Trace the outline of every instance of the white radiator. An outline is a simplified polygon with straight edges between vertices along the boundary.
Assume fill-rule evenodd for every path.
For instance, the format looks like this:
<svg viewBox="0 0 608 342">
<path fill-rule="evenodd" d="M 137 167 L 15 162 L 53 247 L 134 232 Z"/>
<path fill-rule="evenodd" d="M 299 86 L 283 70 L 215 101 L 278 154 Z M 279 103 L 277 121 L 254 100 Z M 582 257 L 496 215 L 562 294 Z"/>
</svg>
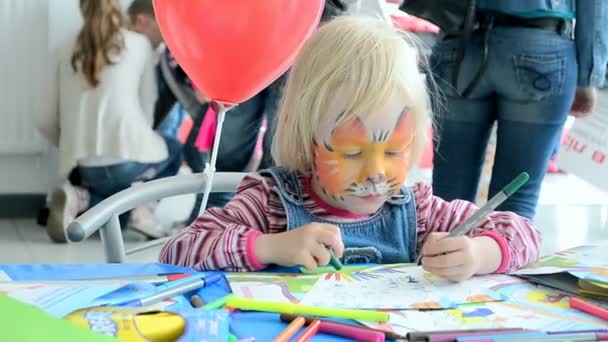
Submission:
<svg viewBox="0 0 608 342">
<path fill-rule="evenodd" d="M 49 88 L 53 71 L 51 65 L 49 46 L 48 6 L 49 2 L 44 0 L 2 0 L 0 4 L 0 67 L 0 102 L 1 106 L 0 143 L 0 153 L 17 154 L 43 152 L 48 148 L 45 143 L 36 132 L 33 119 L 37 113 L 51 113 L 50 100 L 54 90 Z"/>
</svg>

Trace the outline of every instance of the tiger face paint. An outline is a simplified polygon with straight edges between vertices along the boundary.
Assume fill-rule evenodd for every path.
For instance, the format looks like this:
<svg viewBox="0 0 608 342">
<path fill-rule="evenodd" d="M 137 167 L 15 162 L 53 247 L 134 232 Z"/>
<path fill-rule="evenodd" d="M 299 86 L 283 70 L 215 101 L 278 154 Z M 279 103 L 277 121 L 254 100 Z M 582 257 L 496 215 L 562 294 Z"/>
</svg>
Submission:
<svg viewBox="0 0 608 342">
<path fill-rule="evenodd" d="M 327 124 L 333 124 L 332 128 L 323 127 L 315 138 L 314 146 L 313 187 L 316 193 L 333 206 L 359 214 L 370 214 L 376 212 L 392 194 L 397 193 L 404 184 L 410 166 L 411 148 L 414 136 L 414 116 L 402 102 L 394 100 L 388 106 L 365 118 L 357 117 L 339 123 L 341 115 L 337 114 Z"/>
</svg>

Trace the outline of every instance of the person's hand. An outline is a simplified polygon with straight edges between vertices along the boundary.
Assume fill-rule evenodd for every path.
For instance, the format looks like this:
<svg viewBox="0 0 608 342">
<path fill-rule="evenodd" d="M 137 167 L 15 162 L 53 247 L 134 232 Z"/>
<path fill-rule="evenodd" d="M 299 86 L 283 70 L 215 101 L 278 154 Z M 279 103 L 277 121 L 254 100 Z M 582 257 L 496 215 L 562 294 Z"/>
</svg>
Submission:
<svg viewBox="0 0 608 342">
<path fill-rule="evenodd" d="M 255 243 L 255 253 L 260 263 L 267 264 L 274 264 L 282 266 L 288 266 L 301 265 L 311 270 L 319 266 L 324 266 L 328 264 L 330 260 L 330 254 L 327 248 L 331 248 L 339 259 L 342 256 L 344 248 L 340 230 L 337 226 L 329 224 L 316 223 L 312 223 L 286 232 L 275 234 L 267 234 L 257 237 Z"/>
<path fill-rule="evenodd" d="M 482 257 L 477 241 L 466 236 L 462 236 L 443 239 L 448 233 L 431 233 L 422 248 L 421 252 L 423 269 L 427 271 L 453 281 L 461 281 L 467 279 L 476 274 L 480 270 Z"/>
<path fill-rule="evenodd" d="M 595 109 L 597 94 L 596 88 L 592 87 L 577 87 L 576 91 L 572 106 L 571 105 L 570 115 L 576 117 L 583 117 L 587 116 L 592 113 Z"/>
</svg>

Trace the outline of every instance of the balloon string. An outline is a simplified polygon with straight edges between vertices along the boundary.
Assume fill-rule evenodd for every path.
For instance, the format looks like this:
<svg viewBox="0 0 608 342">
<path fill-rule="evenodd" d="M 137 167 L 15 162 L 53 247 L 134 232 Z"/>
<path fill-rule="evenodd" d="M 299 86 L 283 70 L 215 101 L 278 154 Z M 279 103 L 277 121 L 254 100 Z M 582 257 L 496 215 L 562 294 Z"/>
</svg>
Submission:
<svg viewBox="0 0 608 342">
<path fill-rule="evenodd" d="M 207 206 L 213 183 L 213 178 L 215 171 L 215 169 L 219 147 L 222 128 L 226 112 L 231 109 L 235 105 L 221 102 L 217 102 L 219 109 L 216 129 L 212 151 L 211 155 L 210 162 L 211 163 L 207 162 L 204 172 L 207 176 L 206 179 L 205 188 L 201 205 L 198 216 L 201 216 Z"/>
<path fill-rule="evenodd" d="M 216 132 L 212 149 L 211 159 L 211 163 L 207 162 L 204 172 L 207 175 L 206 180 L 202 203 L 199 211 L 198 216 L 202 215 L 207 205 L 209 196 L 212 188 L 215 169 L 219 147 L 221 132 L 226 112 L 237 105 L 227 103 L 217 102 L 219 108 L 218 117 L 216 128 Z M 163 244 L 174 236 L 170 236 L 163 238 L 157 239 L 126 251 L 126 255 L 133 254 Z"/>
</svg>

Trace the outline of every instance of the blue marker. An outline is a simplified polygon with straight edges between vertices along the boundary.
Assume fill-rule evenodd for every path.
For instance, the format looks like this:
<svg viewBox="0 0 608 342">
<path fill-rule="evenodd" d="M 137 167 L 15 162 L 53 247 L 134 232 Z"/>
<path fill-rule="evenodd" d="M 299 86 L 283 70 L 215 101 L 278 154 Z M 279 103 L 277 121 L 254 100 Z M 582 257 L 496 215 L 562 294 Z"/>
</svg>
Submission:
<svg viewBox="0 0 608 342">
<path fill-rule="evenodd" d="M 146 306 L 154 304 L 169 298 L 199 289 L 222 279 L 223 275 L 219 274 L 212 274 L 202 277 L 199 275 L 186 278 L 164 284 L 158 287 L 155 293 L 147 297 L 146 297 L 121 304 L 121 306 Z"/>
</svg>

